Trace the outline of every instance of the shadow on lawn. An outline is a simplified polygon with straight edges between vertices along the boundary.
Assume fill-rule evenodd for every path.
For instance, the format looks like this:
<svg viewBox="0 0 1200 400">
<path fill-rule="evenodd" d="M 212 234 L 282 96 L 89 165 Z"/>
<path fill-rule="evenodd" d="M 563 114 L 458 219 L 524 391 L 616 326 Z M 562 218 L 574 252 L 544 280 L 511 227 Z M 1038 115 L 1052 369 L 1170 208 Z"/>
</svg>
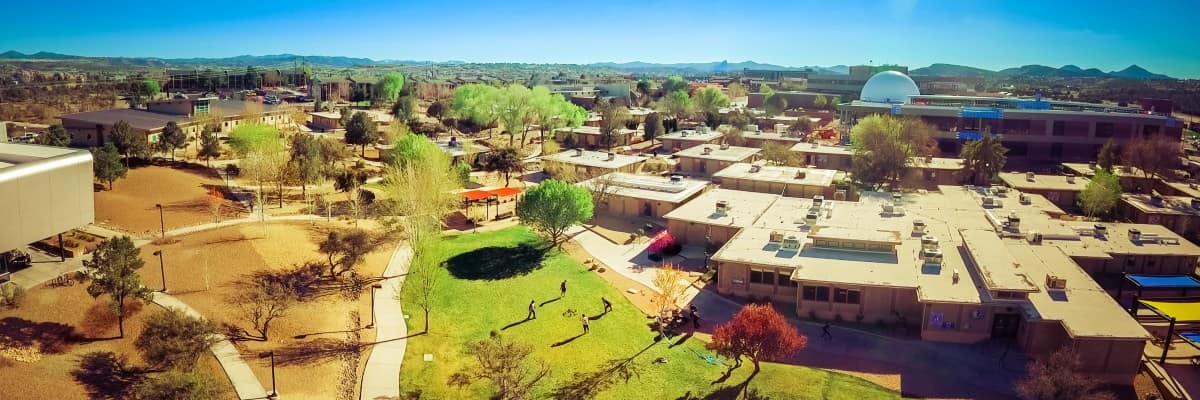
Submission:
<svg viewBox="0 0 1200 400">
<path fill-rule="evenodd" d="M 404 337 L 374 342 L 359 342 L 351 340 L 342 339 L 320 338 L 292 344 L 275 349 L 276 364 L 281 366 L 294 365 L 302 366 L 313 365 L 336 359 L 343 356 L 364 351 L 374 345 L 424 335 L 426 332 L 418 332 Z"/>
<path fill-rule="evenodd" d="M 7 317 L 0 320 L 0 347 L 31 347 L 36 346 L 39 352 L 46 354 L 56 354 L 64 352 L 68 346 L 85 341 L 84 337 L 77 332 L 73 326 L 56 322 L 37 322 L 15 317 Z"/>
<path fill-rule="evenodd" d="M 753 372 L 746 380 L 736 385 L 730 386 L 722 386 L 711 392 L 701 397 L 688 392 L 675 400 L 736 400 L 740 399 L 749 400 L 769 400 L 770 397 L 761 393 L 755 388 L 749 388 L 750 381 L 756 376 L 758 372 Z M 722 382 L 731 374 L 733 369 L 729 369 L 715 384 Z"/>
<path fill-rule="evenodd" d="M 447 261 L 449 272 L 457 278 L 475 280 L 494 280 L 505 279 L 526 274 L 535 270 L 539 267 L 551 248 L 540 244 L 525 243 L 510 247 L 487 247 L 454 256 Z"/>
</svg>

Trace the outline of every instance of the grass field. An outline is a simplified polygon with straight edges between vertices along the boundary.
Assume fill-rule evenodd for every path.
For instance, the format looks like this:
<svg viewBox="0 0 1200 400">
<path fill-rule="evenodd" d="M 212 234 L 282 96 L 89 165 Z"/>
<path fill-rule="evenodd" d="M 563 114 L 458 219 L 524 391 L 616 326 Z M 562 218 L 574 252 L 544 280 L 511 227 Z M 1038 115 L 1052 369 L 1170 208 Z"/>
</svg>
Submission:
<svg viewBox="0 0 1200 400">
<path fill-rule="evenodd" d="M 463 350 L 464 343 L 484 339 L 493 331 L 533 347 L 535 357 L 548 363 L 552 370 L 536 391 L 534 398 L 542 398 L 569 381 L 575 372 L 590 373 L 608 366 L 615 360 L 632 360 L 640 373 L 629 382 L 619 381 L 598 397 L 605 399 L 734 399 L 746 389 L 770 399 L 859 399 L 898 398 L 898 394 L 860 379 L 833 372 L 797 366 L 765 363 L 761 372 L 748 381 L 752 371 L 748 363 L 726 377 L 726 366 L 708 363 L 700 356 L 710 354 L 699 339 L 686 336 L 673 338 L 671 343 L 656 343 L 645 316 L 602 279 L 565 254 L 552 250 L 547 252 L 536 236 L 522 226 L 494 232 L 460 235 L 447 240 L 449 258 L 431 317 L 431 333 L 410 337 L 400 378 L 402 392 L 422 391 L 423 398 L 487 398 L 493 390 L 489 382 L 479 382 L 462 389 L 447 385 L 449 376 L 474 362 Z M 407 295 L 403 300 L 411 333 L 422 332 L 422 310 Z M 539 303 L 537 320 L 525 321 L 529 300 Z M 581 315 L 592 317 L 590 334 L 582 335 Z M 614 303 L 614 310 L 602 316 L 601 295 Z M 559 298 L 559 283 L 567 279 L 569 288 L 565 298 Z M 432 354 L 432 362 L 423 361 L 424 354 Z"/>
</svg>

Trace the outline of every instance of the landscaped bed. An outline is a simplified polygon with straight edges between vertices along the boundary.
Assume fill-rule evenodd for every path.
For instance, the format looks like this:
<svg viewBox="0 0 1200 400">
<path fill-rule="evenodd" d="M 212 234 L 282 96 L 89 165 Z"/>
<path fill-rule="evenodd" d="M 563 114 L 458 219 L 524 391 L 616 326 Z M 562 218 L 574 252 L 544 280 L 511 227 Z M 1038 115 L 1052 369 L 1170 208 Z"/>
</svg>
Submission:
<svg viewBox="0 0 1200 400">
<path fill-rule="evenodd" d="M 656 344 L 645 315 L 602 278 L 584 268 L 566 254 L 548 248 L 523 226 L 499 231 L 455 236 L 447 241 L 449 259 L 437 292 L 428 334 L 410 337 L 399 381 L 404 394 L 420 391 L 424 398 L 488 398 L 494 388 L 488 383 L 476 383 L 463 389 L 448 384 L 451 375 L 474 363 L 473 357 L 464 353 L 464 344 L 485 339 L 492 332 L 533 347 L 533 357 L 547 362 L 552 370 L 535 391 L 540 398 L 569 382 L 574 373 L 591 373 L 618 360 L 631 360 L 641 372 L 627 383 L 621 380 L 598 397 L 614 399 L 736 398 L 745 389 L 776 399 L 811 398 L 859 399 L 894 398 L 899 394 L 854 377 L 827 371 L 791 365 L 764 363 L 762 371 L 747 382 L 753 369 L 748 363 L 725 377 L 729 360 L 714 359 L 698 337 L 679 336 Z M 411 335 L 423 331 L 421 309 L 406 291 L 404 302 Z M 525 321 L 527 306 L 532 299 L 539 305 L 537 319 Z M 582 335 L 581 312 L 592 318 L 590 334 Z M 602 296 L 614 303 L 614 310 L 602 315 Z M 568 281 L 568 293 L 559 299 L 559 282 Z M 433 361 L 424 361 L 427 353 Z"/>
</svg>

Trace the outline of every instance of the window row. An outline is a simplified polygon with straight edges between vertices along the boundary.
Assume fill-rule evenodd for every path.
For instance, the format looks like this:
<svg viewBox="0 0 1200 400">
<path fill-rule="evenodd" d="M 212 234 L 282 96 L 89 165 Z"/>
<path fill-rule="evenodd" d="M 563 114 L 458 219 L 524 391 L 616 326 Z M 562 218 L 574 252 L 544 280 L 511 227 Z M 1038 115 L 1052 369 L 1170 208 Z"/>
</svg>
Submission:
<svg viewBox="0 0 1200 400">
<path fill-rule="evenodd" d="M 802 291 L 802 299 L 808 301 L 814 301 L 827 302 L 831 300 L 830 295 L 832 291 L 832 300 L 834 303 L 848 304 L 861 304 L 861 291 L 852 289 L 834 288 L 819 286 L 805 286 Z"/>
<path fill-rule="evenodd" d="M 756 284 L 773 285 L 777 284 L 784 287 L 798 287 L 798 283 L 790 279 L 790 271 L 782 271 L 778 272 L 771 270 L 765 270 L 751 269 L 750 274 L 750 282 Z"/>
</svg>

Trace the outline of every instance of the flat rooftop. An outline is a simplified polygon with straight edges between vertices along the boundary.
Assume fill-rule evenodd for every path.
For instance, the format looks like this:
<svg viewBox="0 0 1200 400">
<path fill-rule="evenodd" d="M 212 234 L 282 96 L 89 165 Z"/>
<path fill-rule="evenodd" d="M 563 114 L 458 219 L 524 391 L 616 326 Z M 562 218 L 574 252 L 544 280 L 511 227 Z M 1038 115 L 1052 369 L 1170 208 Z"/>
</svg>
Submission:
<svg viewBox="0 0 1200 400">
<path fill-rule="evenodd" d="M 673 155 L 677 157 L 685 157 L 738 162 L 745 161 L 761 151 L 761 149 L 748 147 L 728 146 L 711 144 L 691 147 L 677 152 Z"/>
<path fill-rule="evenodd" d="M 644 161 L 646 158 L 630 155 L 573 149 L 542 157 L 543 160 L 558 162 L 568 164 L 609 169 L 617 169 L 621 168 Z"/>
<path fill-rule="evenodd" d="M 837 146 L 814 143 L 796 143 L 791 149 L 792 152 L 819 154 L 851 156 L 853 151 L 847 146 Z"/>
<path fill-rule="evenodd" d="M 658 136 L 659 140 L 671 139 L 672 140 L 693 141 L 708 142 L 722 137 L 724 135 L 719 131 L 710 129 L 705 131 L 689 130 L 681 130 L 664 135 Z"/>
<path fill-rule="evenodd" d="M 663 177 L 651 175 L 640 175 L 621 172 L 615 172 L 578 183 L 578 185 L 594 190 L 602 190 L 611 195 L 675 203 L 679 203 L 688 199 L 708 187 L 709 181 L 680 177 L 676 182 L 669 177 Z"/>
<path fill-rule="evenodd" d="M 1001 172 L 998 177 L 1008 186 L 1020 190 L 1041 190 L 1068 191 L 1079 192 L 1085 189 L 1090 180 L 1086 178 L 1061 175 L 1050 175 L 1034 174 L 1031 179 L 1026 173 L 1016 172 Z"/>
<path fill-rule="evenodd" d="M 1030 273 L 1010 252 L 999 235 L 994 231 L 968 229 L 959 232 L 972 262 L 978 270 L 983 282 L 989 290 L 1000 291 L 1032 292 L 1037 291 L 1038 287 Z"/>
<path fill-rule="evenodd" d="M 0 170 L 37 161 L 79 153 L 86 153 L 89 151 L 79 149 L 28 144 L 0 143 Z"/>
<path fill-rule="evenodd" d="M 753 224 L 780 196 L 774 194 L 758 193 L 723 189 L 717 188 L 702 194 L 665 215 L 664 219 L 727 226 L 746 227 Z M 728 209 L 724 212 L 716 212 L 716 205 L 720 200 L 728 203 Z"/>
<path fill-rule="evenodd" d="M 748 139 L 771 140 L 775 141 L 798 142 L 803 142 L 805 139 L 801 137 L 795 136 L 789 133 L 782 133 L 770 131 L 765 132 L 761 131 L 743 131 L 743 137 Z M 794 121 L 797 117 L 790 117 Z"/>
<path fill-rule="evenodd" d="M 713 174 L 713 178 L 719 178 L 738 179 L 809 186 L 827 187 L 832 185 L 839 171 L 834 170 L 810 168 L 767 165 L 758 165 L 747 163 L 736 163 Z M 798 177 L 803 170 L 803 178 Z"/>
<path fill-rule="evenodd" d="M 1152 196 L 1147 194 L 1136 194 L 1126 193 L 1122 195 L 1121 201 L 1143 212 L 1153 214 L 1179 215 L 1200 216 L 1200 208 L 1193 207 L 1192 202 L 1195 198 L 1187 196 L 1159 196 L 1160 201 L 1155 203 Z"/>
<path fill-rule="evenodd" d="M 956 158 L 926 157 L 912 157 L 910 160 L 910 168 L 942 170 L 963 170 L 965 167 L 964 160 Z"/>
<path fill-rule="evenodd" d="M 183 123 L 189 120 L 186 116 L 132 109 L 110 109 L 62 115 L 59 119 L 77 121 L 87 124 L 110 126 L 120 121 L 125 121 L 133 128 L 145 131 L 163 128 L 169 122 Z"/>
<path fill-rule="evenodd" d="M 1090 164 L 1086 163 L 1062 163 L 1061 165 L 1067 170 L 1082 176 L 1094 176 L 1096 168 L 1092 168 Z M 1143 178 L 1147 175 L 1143 175 L 1141 170 L 1135 167 L 1129 166 L 1114 166 L 1113 169 L 1114 169 L 1113 173 L 1119 177 Z"/>
<path fill-rule="evenodd" d="M 601 131 L 600 127 L 594 126 L 580 126 L 578 127 L 561 128 L 555 131 L 558 132 L 566 132 L 584 135 L 601 135 Z M 628 135 L 637 132 L 634 130 L 623 128 L 615 130 L 614 134 L 621 135 Z"/>
</svg>

